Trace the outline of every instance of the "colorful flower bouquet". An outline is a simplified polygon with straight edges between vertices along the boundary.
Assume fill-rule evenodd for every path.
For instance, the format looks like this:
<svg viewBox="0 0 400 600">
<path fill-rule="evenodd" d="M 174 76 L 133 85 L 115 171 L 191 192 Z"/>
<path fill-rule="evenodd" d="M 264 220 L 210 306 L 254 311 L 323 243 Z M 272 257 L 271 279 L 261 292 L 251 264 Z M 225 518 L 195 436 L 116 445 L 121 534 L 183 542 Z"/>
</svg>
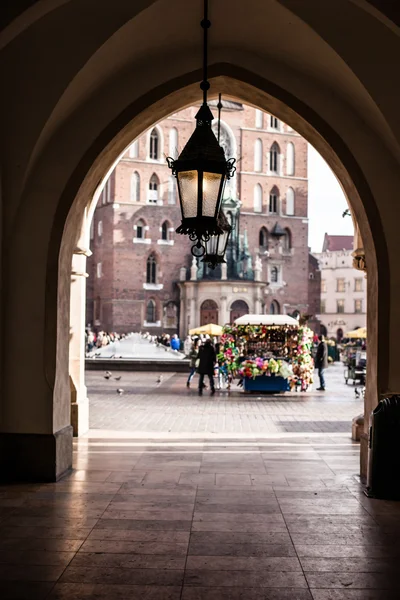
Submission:
<svg viewBox="0 0 400 600">
<path fill-rule="evenodd" d="M 291 327 L 282 328 L 261 326 L 235 326 L 225 326 L 221 341 L 221 348 L 218 357 L 219 364 L 226 368 L 232 377 L 238 376 L 243 378 L 254 379 L 259 376 L 279 376 L 289 381 L 290 389 L 299 388 L 304 391 L 313 383 L 313 361 L 311 356 L 312 338 L 312 331 L 306 327 L 295 328 Z M 278 346 L 281 358 L 256 356 L 242 360 L 246 355 L 249 344 L 262 340 L 261 351 L 264 345 L 268 351 L 268 346 L 275 351 L 266 354 L 275 353 Z"/>
</svg>

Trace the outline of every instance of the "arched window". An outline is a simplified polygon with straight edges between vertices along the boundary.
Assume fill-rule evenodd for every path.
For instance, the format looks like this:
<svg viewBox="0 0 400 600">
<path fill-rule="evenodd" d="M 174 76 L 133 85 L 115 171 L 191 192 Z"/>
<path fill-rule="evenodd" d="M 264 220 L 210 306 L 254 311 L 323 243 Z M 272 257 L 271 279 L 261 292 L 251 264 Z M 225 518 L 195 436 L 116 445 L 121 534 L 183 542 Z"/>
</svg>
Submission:
<svg viewBox="0 0 400 600">
<path fill-rule="evenodd" d="M 278 214 L 279 212 L 279 192 L 278 187 L 274 186 L 271 191 L 269 197 L 269 213 L 272 214 Z"/>
<path fill-rule="evenodd" d="M 168 241 L 169 239 L 169 223 L 166 221 L 165 220 L 162 224 L 161 229 L 161 239 L 165 241 Z"/>
<path fill-rule="evenodd" d="M 176 204 L 176 200 L 177 188 L 176 180 L 174 176 L 170 176 L 168 180 L 168 204 Z"/>
<path fill-rule="evenodd" d="M 262 187 L 260 184 L 256 184 L 254 188 L 254 212 L 262 212 Z"/>
<path fill-rule="evenodd" d="M 285 234 L 282 238 L 282 246 L 284 250 L 288 251 L 291 249 L 292 245 L 292 238 L 291 231 L 287 228 L 285 228 Z"/>
<path fill-rule="evenodd" d="M 149 181 L 148 202 L 148 203 L 153 204 L 157 204 L 159 196 L 159 181 L 158 177 L 154 174 L 153 174 Z"/>
<path fill-rule="evenodd" d="M 280 156 L 279 147 L 277 143 L 273 143 L 270 150 L 269 157 L 269 171 L 272 173 L 277 173 L 279 172 L 279 168 Z"/>
<path fill-rule="evenodd" d="M 146 321 L 149 323 L 155 323 L 156 321 L 156 305 L 155 300 L 151 299 L 147 301 L 146 314 Z"/>
<path fill-rule="evenodd" d="M 279 303 L 275 300 L 273 300 L 270 305 L 270 314 L 280 314 L 280 307 Z"/>
<path fill-rule="evenodd" d="M 287 144 L 286 155 L 286 169 L 287 175 L 289 175 L 293 176 L 295 173 L 295 152 L 294 145 L 291 141 Z"/>
<path fill-rule="evenodd" d="M 155 284 L 157 281 L 157 265 L 156 258 L 154 254 L 152 254 L 148 257 L 147 261 L 146 278 L 146 283 Z"/>
<path fill-rule="evenodd" d="M 234 321 L 244 315 L 249 314 L 249 307 L 247 303 L 245 301 L 241 300 L 237 300 L 232 303 L 230 310 L 230 323 L 234 323 Z"/>
<path fill-rule="evenodd" d="M 270 115 L 270 128 L 275 129 L 279 129 L 279 120 L 275 117 L 272 115 Z"/>
<path fill-rule="evenodd" d="M 170 156 L 175 159 L 178 157 L 178 130 L 174 127 L 173 126 L 170 130 L 169 135 L 169 156 Z"/>
<path fill-rule="evenodd" d="M 279 270 L 277 266 L 272 266 L 270 270 L 270 279 L 271 283 L 278 283 L 279 279 Z"/>
<path fill-rule="evenodd" d="M 135 202 L 139 202 L 140 200 L 140 177 L 139 173 L 135 171 L 132 175 L 131 178 L 131 201 Z"/>
<path fill-rule="evenodd" d="M 255 142 L 254 151 L 254 170 L 258 172 L 262 171 L 263 155 L 263 147 L 261 139 L 257 139 Z"/>
<path fill-rule="evenodd" d="M 159 143 L 159 135 L 156 129 L 155 128 L 151 131 L 150 138 L 150 144 L 149 155 L 150 159 L 158 160 L 159 158 L 159 150 L 160 152 Z"/>
<path fill-rule="evenodd" d="M 145 224 L 143 220 L 139 220 L 136 225 L 136 238 L 140 239 L 144 239 L 146 235 L 146 231 Z"/>
<path fill-rule="evenodd" d="M 269 248 L 268 247 L 268 232 L 266 228 L 264 227 L 260 229 L 259 236 L 259 247 L 265 249 Z"/>
<path fill-rule="evenodd" d="M 289 216 L 293 216 L 295 213 L 295 194 L 293 188 L 289 187 L 286 193 L 286 214 Z"/>
<path fill-rule="evenodd" d="M 260 110 L 256 109 L 255 112 L 255 127 L 258 128 L 262 128 L 263 126 L 263 112 Z"/>
<path fill-rule="evenodd" d="M 138 156 L 138 140 L 135 140 L 131 145 L 129 149 L 129 157 L 132 158 L 137 158 Z"/>
</svg>

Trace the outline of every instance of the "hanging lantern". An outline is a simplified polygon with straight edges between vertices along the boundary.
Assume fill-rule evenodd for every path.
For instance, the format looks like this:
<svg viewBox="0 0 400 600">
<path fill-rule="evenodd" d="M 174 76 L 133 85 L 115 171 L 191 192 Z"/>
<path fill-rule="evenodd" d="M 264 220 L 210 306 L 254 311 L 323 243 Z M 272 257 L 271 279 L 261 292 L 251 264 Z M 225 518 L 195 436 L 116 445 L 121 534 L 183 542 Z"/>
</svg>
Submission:
<svg viewBox="0 0 400 600">
<path fill-rule="evenodd" d="M 218 227 L 221 232 L 210 236 L 209 240 L 205 242 L 205 253 L 202 262 L 207 263 L 210 268 L 214 269 L 219 264 L 225 263 L 225 253 L 229 238 L 232 228 L 227 219 L 223 211 L 221 209 L 218 219 Z"/>
<path fill-rule="evenodd" d="M 207 102 L 207 92 L 210 86 L 207 80 L 207 31 L 211 24 L 208 18 L 208 1 L 204 0 L 204 16 L 201 25 L 204 30 L 203 65 L 203 80 L 200 86 L 203 92 L 203 103 L 196 116 L 196 128 L 177 160 L 170 157 L 166 158 L 168 165 L 177 179 L 179 198 L 182 216 L 182 222 L 175 232 L 188 235 L 192 241 L 196 242 L 192 248 L 192 254 L 196 256 L 203 256 L 206 251 L 204 244 L 209 241 L 211 236 L 223 233 L 218 223 L 225 182 L 232 176 L 235 170 L 233 158 L 226 160 L 225 155 L 214 134 L 211 127 L 213 116 Z"/>
</svg>

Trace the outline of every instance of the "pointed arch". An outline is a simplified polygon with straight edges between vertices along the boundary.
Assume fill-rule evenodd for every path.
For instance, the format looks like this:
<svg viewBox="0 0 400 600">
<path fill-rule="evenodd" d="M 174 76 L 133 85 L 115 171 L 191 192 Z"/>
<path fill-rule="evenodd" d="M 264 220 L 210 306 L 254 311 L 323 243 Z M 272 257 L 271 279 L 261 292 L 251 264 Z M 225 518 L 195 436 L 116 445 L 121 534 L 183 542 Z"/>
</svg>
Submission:
<svg viewBox="0 0 400 600">
<path fill-rule="evenodd" d="M 169 241 L 170 239 L 170 232 L 171 226 L 168 220 L 166 220 L 162 223 L 161 228 L 161 239 L 164 241 Z"/>
<path fill-rule="evenodd" d="M 145 239 L 146 235 L 146 225 L 143 219 L 139 219 L 136 223 L 134 227 L 134 230 L 136 233 L 135 237 L 138 239 Z"/>
<path fill-rule="evenodd" d="M 158 132 L 156 128 L 154 127 L 151 132 L 150 134 L 149 147 L 149 158 L 153 160 L 158 160 L 160 156 L 160 137 Z"/>
<path fill-rule="evenodd" d="M 283 250 L 290 251 L 292 247 L 292 234 L 290 229 L 289 228 L 285 228 L 285 235 L 283 236 L 282 243 Z"/>
<path fill-rule="evenodd" d="M 156 257 L 154 253 L 152 253 L 148 256 L 146 266 L 146 283 L 151 284 L 156 284 L 157 282 L 157 261 Z"/>
<path fill-rule="evenodd" d="M 292 142 L 288 142 L 286 150 L 286 174 L 290 176 L 294 176 L 295 174 L 295 148 L 293 143 Z"/>
<path fill-rule="evenodd" d="M 274 185 L 270 192 L 269 197 L 269 205 L 268 210 L 270 214 L 279 214 L 279 189 L 275 186 Z"/>
<path fill-rule="evenodd" d="M 178 131 L 176 127 L 172 127 L 169 132 L 169 156 L 170 156 L 175 159 L 178 157 Z"/>
<path fill-rule="evenodd" d="M 286 215 L 290 216 L 294 216 L 295 214 L 295 193 L 292 187 L 291 188 L 290 186 L 286 192 Z"/>
<path fill-rule="evenodd" d="M 129 149 L 129 157 L 132 158 L 138 158 L 139 150 L 139 141 L 137 140 L 135 140 L 131 145 Z"/>
<path fill-rule="evenodd" d="M 148 300 L 146 307 L 146 322 L 149 323 L 156 323 L 157 320 L 156 315 L 156 304 L 155 300 L 152 298 Z"/>
<path fill-rule="evenodd" d="M 269 154 L 269 170 L 271 173 L 275 173 L 279 174 L 280 168 L 280 150 L 279 145 L 275 141 L 271 146 Z"/>
<path fill-rule="evenodd" d="M 263 128 L 263 113 L 261 110 L 257 109 L 255 109 L 255 127 L 258 128 Z"/>
<path fill-rule="evenodd" d="M 259 247 L 265 250 L 268 249 L 268 231 L 266 227 L 262 227 L 259 232 Z"/>
<path fill-rule="evenodd" d="M 159 191 L 160 186 L 160 182 L 158 177 L 154 172 L 149 181 L 148 198 L 148 203 L 151 204 L 158 204 L 160 189 Z"/>
<path fill-rule="evenodd" d="M 253 204 L 254 212 L 262 213 L 263 195 L 262 188 L 261 184 L 256 184 L 254 188 L 254 195 Z"/>
<path fill-rule="evenodd" d="M 131 201 L 135 202 L 139 202 L 140 200 L 140 177 L 139 173 L 136 171 L 132 174 L 131 179 L 131 186 L 130 195 Z"/>
<path fill-rule="evenodd" d="M 258 138 L 255 142 L 254 147 L 254 171 L 259 172 L 261 172 L 263 167 L 263 147 L 262 140 Z"/>
</svg>

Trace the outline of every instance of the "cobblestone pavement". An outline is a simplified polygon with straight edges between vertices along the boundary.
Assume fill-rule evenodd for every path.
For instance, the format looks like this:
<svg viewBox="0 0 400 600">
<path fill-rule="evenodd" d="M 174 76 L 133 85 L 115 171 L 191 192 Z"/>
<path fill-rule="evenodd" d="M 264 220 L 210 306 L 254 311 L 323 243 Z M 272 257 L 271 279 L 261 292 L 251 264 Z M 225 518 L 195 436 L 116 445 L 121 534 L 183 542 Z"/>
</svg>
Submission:
<svg viewBox="0 0 400 600">
<path fill-rule="evenodd" d="M 0 599 L 9 600 L 400 600 L 399 562 L 400 558 L 400 503 L 366 498 L 357 477 L 359 446 L 350 440 L 350 418 L 361 410 L 361 402 L 354 397 L 354 390 L 341 382 L 341 368 L 333 367 L 328 374 L 331 391 L 321 395 L 317 393 L 260 398 L 236 393 L 200 398 L 185 388 L 183 375 L 166 376 L 159 387 L 154 373 L 124 374 L 119 382 L 94 373 L 88 375 L 93 424 L 109 430 L 91 430 L 87 435 L 74 441 L 74 469 L 57 483 L 0 486 Z M 121 398 L 116 395 L 117 384 L 127 390 Z"/>
<path fill-rule="evenodd" d="M 224 389 L 211 398 L 206 391 L 203 397 L 198 398 L 196 377 L 190 390 L 186 389 L 186 374 L 162 374 L 162 382 L 158 383 L 159 375 L 155 373 L 141 372 L 114 373 L 122 378 L 117 381 L 113 378 L 106 380 L 102 372 L 90 370 L 87 374 L 87 384 L 90 403 L 90 426 L 92 430 L 130 431 L 143 436 L 168 433 L 183 435 L 189 433 L 193 435 L 258 435 L 287 432 L 303 434 L 322 433 L 349 433 L 351 429 L 351 419 L 363 411 L 363 400 L 355 396 L 355 387 L 345 384 L 342 365 L 336 364 L 329 368 L 327 374 L 328 391 L 324 392 L 290 393 L 270 396 L 244 393 L 235 384 L 229 393 Z M 124 390 L 122 396 L 117 393 L 118 387 Z"/>
</svg>

